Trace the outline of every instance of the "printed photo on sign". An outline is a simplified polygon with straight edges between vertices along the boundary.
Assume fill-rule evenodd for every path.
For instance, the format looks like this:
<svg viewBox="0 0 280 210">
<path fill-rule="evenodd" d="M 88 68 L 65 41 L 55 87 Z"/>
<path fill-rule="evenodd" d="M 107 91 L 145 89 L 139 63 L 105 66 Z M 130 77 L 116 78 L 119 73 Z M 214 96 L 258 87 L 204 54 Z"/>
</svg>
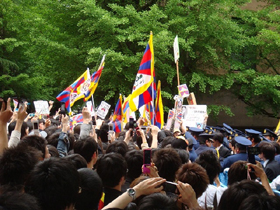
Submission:
<svg viewBox="0 0 280 210">
<path fill-rule="evenodd" d="M 171 110 L 169 110 L 168 118 L 167 121 L 166 125 L 166 129 L 170 130 L 172 126 L 172 124 L 174 125 L 174 129 L 179 129 L 180 127 L 179 120 L 182 120 L 182 113 L 177 113 L 177 117 L 174 119 L 175 110 L 173 109 Z"/>
<path fill-rule="evenodd" d="M 98 116 L 103 119 L 105 119 L 106 116 L 111 106 L 111 105 L 103 101 L 102 101 L 99 107 L 98 106 L 97 115 Z"/>
<path fill-rule="evenodd" d="M 183 105 L 182 112 L 183 120 L 182 120 L 184 126 L 195 127 L 203 129 L 205 128 L 208 116 L 207 113 L 207 106 L 205 105 Z"/>
<path fill-rule="evenodd" d="M 182 84 L 184 85 L 180 85 L 179 84 L 178 89 L 179 94 L 182 98 L 189 97 L 189 92 L 188 88 L 186 84 Z"/>
</svg>

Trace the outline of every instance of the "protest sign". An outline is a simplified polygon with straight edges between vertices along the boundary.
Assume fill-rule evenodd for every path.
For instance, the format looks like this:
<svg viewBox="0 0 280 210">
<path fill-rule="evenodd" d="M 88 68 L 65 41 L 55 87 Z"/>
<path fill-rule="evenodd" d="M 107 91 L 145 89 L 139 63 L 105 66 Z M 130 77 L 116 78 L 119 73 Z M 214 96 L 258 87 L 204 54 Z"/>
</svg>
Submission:
<svg viewBox="0 0 280 210">
<path fill-rule="evenodd" d="M 174 127 L 173 130 L 181 128 L 180 127 L 179 120 L 182 120 L 182 113 L 177 113 L 177 117 L 176 118 L 174 117 L 175 113 L 175 109 L 171 109 L 173 110 L 169 110 L 168 118 L 167 121 L 166 125 L 166 129 L 170 130 L 173 126 Z"/>
<path fill-rule="evenodd" d="M 92 117 L 93 116 L 95 115 L 94 107 L 93 109 L 94 105 L 92 101 L 88 101 L 87 100 L 86 105 Z"/>
<path fill-rule="evenodd" d="M 197 105 L 195 96 L 193 92 L 191 93 L 190 93 L 189 97 L 187 99 L 189 105 Z"/>
<path fill-rule="evenodd" d="M 34 103 L 35 109 L 37 113 L 42 114 L 49 115 L 49 105 L 47 101 L 39 100 L 38 101 L 34 101 Z"/>
<path fill-rule="evenodd" d="M 103 101 L 102 101 L 99 107 L 98 106 L 97 115 L 98 116 L 103 119 L 105 119 L 106 116 L 111 106 L 111 105 Z"/>
<path fill-rule="evenodd" d="M 174 40 L 173 46 L 174 52 L 174 56 L 175 64 L 179 59 L 180 55 L 179 54 L 179 48 L 178 35 L 177 35 Z"/>
<path fill-rule="evenodd" d="M 205 128 L 208 115 L 207 114 L 207 106 L 205 105 L 183 105 L 182 111 L 183 119 L 183 124 L 184 126 L 195 127 L 203 129 Z"/>
<path fill-rule="evenodd" d="M 186 84 L 183 84 L 178 86 L 178 90 L 179 94 L 182 98 L 189 97 L 189 92 L 188 88 Z"/>
</svg>

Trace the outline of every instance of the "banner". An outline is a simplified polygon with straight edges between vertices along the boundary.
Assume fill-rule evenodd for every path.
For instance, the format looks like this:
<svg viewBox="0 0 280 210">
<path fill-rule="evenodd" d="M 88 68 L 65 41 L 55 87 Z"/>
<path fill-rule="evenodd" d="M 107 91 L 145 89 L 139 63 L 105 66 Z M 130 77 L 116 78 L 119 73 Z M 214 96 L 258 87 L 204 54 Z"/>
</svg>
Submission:
<svg viewBox="0 0 280 210">
<path fill-rule="evenodd" d="M 98 106 L 97 115 L 98 116 L 103 119 L 105 119 L 106 116 L 111 106 L 111 105 L 103 101 L 102 101 L 99 107 Z"/>
<path fill-rule="evenodd" d="M 49 115 L 49 105 L 47 101 L 39 100 L 38 101 L 34 101 L 34 103 L 35 109 L 37 113 L 42 114 Z"/>
<path fill-rule="evenodd" d="M 207 106 L 205 105 L 183 105 L 182 109 L 183 123 L 184 126 L 195 127 L 202 129 L 204 129 L 206 125 L 206 123 L 205 119 L 207 120 L 208 115 L 207 114 Z"/>
</svg>

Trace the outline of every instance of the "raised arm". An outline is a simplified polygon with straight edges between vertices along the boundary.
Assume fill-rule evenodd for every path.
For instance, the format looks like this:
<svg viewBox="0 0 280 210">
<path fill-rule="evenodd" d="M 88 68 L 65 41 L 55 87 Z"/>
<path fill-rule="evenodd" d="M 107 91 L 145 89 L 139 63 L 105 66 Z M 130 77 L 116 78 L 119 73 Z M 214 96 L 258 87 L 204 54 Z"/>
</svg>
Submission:
<svg viewBox="0 0 280 210">
<path fill-rule="evenodd" d="M 8 143 L 7 128 L 7 124 L 10 119 L 11 118 L 13 114 L 10 104 L 10 97 L 7 102 L 7 107 L 5 103 L 6 102 L 2 102 L 2 105 L 0 113 L 0 155 L 2 155 L 5 148 L 6 149 L 8 147 Z"/>
</svg>

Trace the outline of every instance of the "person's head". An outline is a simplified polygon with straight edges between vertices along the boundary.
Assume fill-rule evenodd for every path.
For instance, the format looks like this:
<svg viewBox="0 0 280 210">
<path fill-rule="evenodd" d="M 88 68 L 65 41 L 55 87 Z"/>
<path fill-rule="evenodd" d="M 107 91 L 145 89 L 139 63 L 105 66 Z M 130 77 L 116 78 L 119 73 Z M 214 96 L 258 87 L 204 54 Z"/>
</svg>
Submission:
<svg viewBox="0 0 280 210">
<path fill-rule="evenodd" d="M 75 134 L 81 135 L 80 134 L 80 132 L 81 124 L 76 124 L 73 129 L 74 133 Z"/>
<path fill-rule="evenodd" d="M 274 160 L 274 158 L 276 151 L 275 147 L 271 144 L 267 142 L 262 142 L 259 147 L 260 149 L 260 153 L 259 157 L 264 160 Z"/>
<path fill-rule="evenodd" d="M 263 195 L 250 195 L 250 196 L 244 199 L 241 204 L 238 210 L 278 210 L 280 209 L 280 198 L 279 196 Z"/>
<path fill-rule="evenodd" d="M 24 136 L 28 135 L 29 130 L 28 126 L 26 122 L 23 122 L 21 128 L 21 140 Z M 8 126 L 8 130 L 10 136 L 12 132 L 15 128 L 17 122 L 15 121 L 11 122 Z"/>
<path fill-rule="evenodd" d="M 86 161 L 81 155 L 77 154 L 70 154 L 72 155 L 68 155 L 64 157 L 63 158 L 68 160 L 72 162 L 77 170 L 81 168 L 87 168 L 87 163 Z"/>
<path fill-rule="evenodd" d="M 161 193 L 154 193 L 147 196 L 144 196 L 140 201 L 138 205 L 138 210 L 145 210 L 149 209 L 158 210 L 176 210 L 178 209 L 175 202 L 170 198 L 168 196 Z"/>
<path fill-rule="evenodd" d="M 216 155 L 210 150 L 204 152 L 199 155 L 195 162 L 203 167 L 206 171 L 209 178 L 210 184 L 213 184 L 214 180 L 218 175 L 221 169 L 220 163 Z"/>
<path fill-rule="evenodd" d="M 96 164 L 96 170 L 98 174 L 102 180 L 104 186 L 109 188 L 113 188 L 117 186 L 122 184 L 126 175 L 127 167 L 126 161 L 125 160 L 120 154 L 116 153 L 107 153 L 109 154 L 102 155 L 98 160 Z"/>
<path fill-rule="evenodd" d="M 226 210 L 224 209 L 230 210 L 234 210 L 239 209 L 240 206 L 243 201 L 246 198 L 251 195 L 268 195 L 268 194 L 264 187 L 258 183 L 254 181 L 248 180 L 243 180 L 232 185 L 225 191 L 224 192 L 220 200 L 220 202 L 218 206 L 218 210 Z"/>
<path fill-rule="evenodd" d="M 187 150 L 189 142 L 188 144 L 188 142 L 185 138 L 184 136 L 177 136 L 171 143 L 172 148 L 177 149 L 182 149 Z"/>
<path fill-rule="evenodd" d="M 50 156 L 53 157 L 59 157 L 59 153 L 57 149 L 57 148 L 52 145 L 47 144 L 47 147 L 49 151 Z"/>
<path fill-rule="evenodd" d="M 280 146 L 277 142 L 273 141 L 271 142 L 270 143 L 275 147 L 276 151 L 276 155 L 279 155 L 280 153 Z"/>
<path fill-rule="evenodd" d="M 18 145 L 21 145 L 26 147 L 28 146 L 33 147 L 38 150 L 42 152 L 42 157 L 43 159 L 47 159 L 51 157 L 50 156 L 47 146 L 47 141 L 43 138 L 37 135 L 31 135 L 27 136 L 24 136 L 26 137 L 22 138 Z"/>
<path fill-rule="evenodd" d="M 125 156 L 125 159 L 127 163 L 128 172 L 127 173 L 127 177 L 131 178 L 133 180 L 138 177 L 142 174 L 143 156 L 143 152 L 138 150 L 133 150 L 128 152 L 127 152 Z"/>
<path fill-rule="evenodd" d="M 199 134 L 198 141 L 201 145 L 205 145 L 209 147 L 211 147 L 213 142 L 212 137 L 213 139 L 213 134 L 204 133 L 200 133 L 202 134 Z"/>
<path fill-rule="evenodd" d="M 219 132 L 215 133 L 215 134 L 212 139 L 213 139 L 213 146 L 216 148 L 220 146 L 222 143 L 223 145 L 223 138 L 224 138 L 222 133 Z"/>
<path fill-rule="evenodd" d="M 164 148 L 168 146 L 169 144 L 171 147 L 172 142 L 177 139 L 173 136 L 168 136 L 163 139 L 161 147 Z"/>
<path fill-rule="evenodd" d="M 252 146 L 254 146 L 261 142 L 261 138 L 260 137 L 261 132 L 251 129 L 245 129 L 246 135 L 247 133 L 247 138 L 252 142 Z"/>
<path fill-rule="evenodd" d="M 31 171 L 37 163 L 38 163 L 42 156 L 42 153 L 36 149 L 32 147 L 15 146 L 17 147 L 13 147 L 6 149 L 0 158 L 0 185 L 10 185 L 10 186 L 19 188 L 19 189 L 23 187 L 25 182 Z"/>
<path fill-rule="evenodd" d="M 174 181 L 175 179 L 175 174 L 182 164 L 180 157 L 176 151 L 172 148 L 162 148 L 164 149 L 160 149 L 155 152 L 152 159 L 158 169 L 159 176 L 164 178 L 168 181 Z"/>
<path fill-rule="evenodd" d="M 41 119 L 38 120 L 39 130 L 44 130 L 45 128 L 45 120 Z"/>
<path fill-rule="evenodd" d="M 189 161 L 189 152 L 183 149 L 176 149 L 176 150 L 179 155 L 182 162 L 182 164 L 188 163 Z"/>
<path fill-rule="evenodd" d="M 76 201 L 79 189 L 79 181 L 80 183 L 79 175 L 76 169 L 73 164 L 69 161 L 61 158 L 51 158 L 37 164 L 31 173 L 26 183 L 24 191 L 36 197 L 40 205 L 43 210 L 50 210 L 48 209 L 57 210 L 61 210 L 74 205 Z"/>
<path fill-rule="evenodd" d="M 93 137 L 89 136 L 88 136 L 83 139 L 77 140 L 74 144 L 74 153 L 80 154 L 87 162 L 88 163 L 90 163 L 92 161 L 95 163 L 97 159 L 97 152 L 98 146 L 96 142 Z"/>
<path fill-rule="evenodd" d="M 115 152 L 120 154 L 124 157 L 127 151 L 128 151 L 128 147 L 126 143 L 123 141 L 117 140 L 119 141 L 115 141 L 110 144 L 107 149 L 106 152 L 107 153 Z"/>
<path fill-rule="evenodd" d="M 10 191 L 6 192 L 0 193 L 0 210 L 39 210 L 41 209 L 35 197 L 26 193 L 25 193 L 18 191 Z M 2 191 L 1 188 L 0 191 Z"/>
<path fill-rule="evenodd" d="M 102 182 L 96 171 L 86 168 L 82 168 L 78 170 L 78 172 L 80 176 L 80 185 L 81 191 L 79 192 L 75 206 L 75 210 L 96 210 L 98 209 L 98 205 L 100 198 L 101 198 L 103 189 Z"/>
<path fill-rule="evenodd" d="M 194 190 L 196 194 L 196 198 L 200 197 L 207 188 L 209 183 L 209 178 L 207 174 L 205 169 L 198 164 L 196 163 L 188 163 L 183 165 L 182 165 L 177 174 L 177 180 L 181 182 L 190 184 Z"/>
<path fill-rule="evenodd" d="M 229 186 L 235 183 L 239 182 L 248 178 L 248 170 L 247 161 L 238 161 L 234 163 L 230 166 L 228 173 L 228 186 Z M 255 174 L 250 172 L 250 176 L 252 180 L 256 179 L 256 178 Z"/>
</svg>

